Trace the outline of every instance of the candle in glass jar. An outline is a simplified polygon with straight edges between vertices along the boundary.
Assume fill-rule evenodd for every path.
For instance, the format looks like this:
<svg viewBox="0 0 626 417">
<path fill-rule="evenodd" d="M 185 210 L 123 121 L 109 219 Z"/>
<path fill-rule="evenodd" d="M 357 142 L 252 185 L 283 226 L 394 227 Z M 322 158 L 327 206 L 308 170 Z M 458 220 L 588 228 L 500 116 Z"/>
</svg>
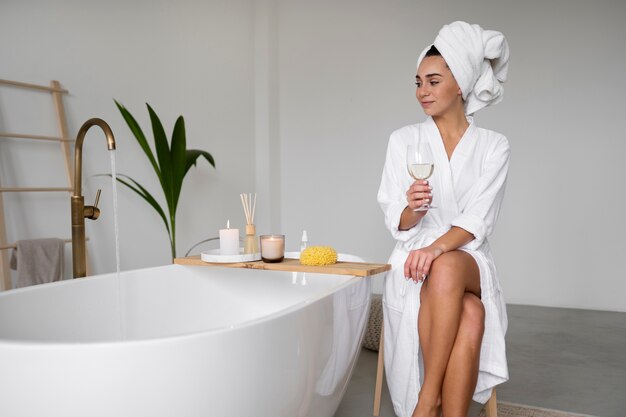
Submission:
<svg viewBox="0 0 626 417">
<path fill-rule="evenodd" d="M 231 229 L 228 220 L 226 229 L 219 229 L 220 251 L 221 255 L 239 255 L 239 229 Z"/>
<path fill-rule="evenodd" d="M 284 235 L 264 235 L 260 236 L 261 250 L 261 257 L 264 262 L 281 262 L 284 257 L 284 252 L 285 244 Z"/>
</svg>

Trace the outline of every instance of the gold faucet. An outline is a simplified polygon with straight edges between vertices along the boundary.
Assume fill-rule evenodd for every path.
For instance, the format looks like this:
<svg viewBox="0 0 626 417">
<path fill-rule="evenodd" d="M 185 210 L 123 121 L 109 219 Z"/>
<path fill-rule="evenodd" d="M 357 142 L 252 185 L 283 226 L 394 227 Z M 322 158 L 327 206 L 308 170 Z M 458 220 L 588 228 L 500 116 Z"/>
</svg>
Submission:
<svg viewBox="0 0 626 417">
<path fill-rule="evenodd" d="M 97 207 L 100 194 L 100 190 L 98 190 L 94 206 L 85 206 L 82 191 L 82 147 L 86 133 L 92 126 L 97 125 L 104 131 L 106 137 L 108 150 L 115 150 L 116 146 L 113 134 L 109 126 L 104 120 L 97 118 L 92 118 L 85 122 L 79 130 L 75 144 L 74 183 L 73 194 L 71 198 L 72 242 L 73 278 L 86 277 L 86 251 L 85 224 L 84 219 L 87 218 L 94 220 L 98 218 L 100 211 Z"/>
</svg>

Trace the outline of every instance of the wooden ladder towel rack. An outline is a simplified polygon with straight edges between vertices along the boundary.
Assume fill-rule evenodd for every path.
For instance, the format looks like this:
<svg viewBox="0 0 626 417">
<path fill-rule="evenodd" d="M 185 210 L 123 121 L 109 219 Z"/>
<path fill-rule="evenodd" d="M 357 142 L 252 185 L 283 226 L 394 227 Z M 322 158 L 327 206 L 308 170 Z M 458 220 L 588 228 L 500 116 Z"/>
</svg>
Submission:
<svg viewBox="0 0 626 417">
<path fill-rule="evenodd" d="M 0 181 L 0 291 L 11 289 L 11 279 L 9 267 L 9 249 L 15 248 L 17 244 L 7 242 L 7 238 L 3 198 L 3 193 L 16 192 L 66 192 L 73 193 L 73 176 L 70 143 L 74 141 L 69 136 L 62 96 L 68 94 L 68 90 L 62 88 L 59 82 L 55 80 L 51 81 L 50 86 L 44 86 L 0 79 L 0 87 L 27 89 L 40 91 L 50 94 L 54 104 L 59 132 L 59 136 L 49 136 L 7 132 L 0 132 L 0 139 L 23 139 L 39 141 L 54 141 L 59 142 L 64 161 L 67 183 L 67 187 L 3 187 Z M 64 241 L 71 242 L 71 238 Z"/>
</svg>

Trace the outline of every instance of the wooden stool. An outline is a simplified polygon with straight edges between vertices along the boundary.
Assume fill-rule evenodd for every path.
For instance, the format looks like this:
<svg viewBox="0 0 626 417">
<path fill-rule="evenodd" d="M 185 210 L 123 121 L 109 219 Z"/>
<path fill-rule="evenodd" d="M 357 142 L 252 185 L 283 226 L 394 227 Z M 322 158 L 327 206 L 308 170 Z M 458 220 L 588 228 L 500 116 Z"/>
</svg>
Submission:
<svg viewBox="0 0 626 417">
<path fill-rule="evenodd" d="M 381 400 L 384 364 L 384 320 L 381 326 L 381 330 L 378 354 L 377 377 L 376 375 L 375 394 L 374 401 L 373 416 L 378 417 L 380 412 L 380 406 Z M 497 410 L 496 389 L 493 388 L 491 396 L 485 406 L 486 408 L 486 417 L 497 417 Z"/>
<path fill-rule="evenodd" d="M 381 331 L 379 344 L 378 357 L 377 374 L 376 378 L 375 391 L 374 403 L 373 416 L 378 417 L 379 415 L 382 390 L 382 385 L 384 374 L 383 375 L 384 365 L 384 319 L 381 327 Z"/>
</svg>

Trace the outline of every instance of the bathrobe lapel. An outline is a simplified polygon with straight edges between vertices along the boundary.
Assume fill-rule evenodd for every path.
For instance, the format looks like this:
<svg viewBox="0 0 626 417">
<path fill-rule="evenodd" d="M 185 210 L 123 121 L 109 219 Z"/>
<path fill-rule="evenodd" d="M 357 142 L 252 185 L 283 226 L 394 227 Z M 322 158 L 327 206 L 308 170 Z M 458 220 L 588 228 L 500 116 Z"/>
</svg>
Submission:
<svg viewBox="0 0 626 417">
<path fill-rule="evenodd" d="M 475 133 L 475 127 L 472 117 L 468 117 L 469 126 L 454 151 L 450 160 L 448 158 L 444 143 L 436 124 L 430 116 L 421 128 L 425 130 L 426 136 L 430 142 L 435 161 L 436 182 L 433 183 L 434 205 L 438 207 L 430 212 L 437 211 L 441 219 L 442 224 L 447 224 L 460 213 L 458 198 L 456 191 L 456 182 L 458 173 L 462 172 L 464 166 L 469 156 L 471 156 L 471 147 L 472 138 Z"/>
<path fill-rule="evenodd" d="M 440 133 L 435 123 L 432 118 L 428 118 L 426 122 L 422 125 L 430 141 L 435 161 L 435 166 L 434 170 L 436 177 L 432 184 L 433 188 L 434 199 L 433 203 L 437 208 L 430 210 L 428 214 L 432 214 L 440 218 L 440 226 L 449 222 L 445 221 L 453 218 L 458 212 L 458 207 L 451 167 Z"/>
</svg>

